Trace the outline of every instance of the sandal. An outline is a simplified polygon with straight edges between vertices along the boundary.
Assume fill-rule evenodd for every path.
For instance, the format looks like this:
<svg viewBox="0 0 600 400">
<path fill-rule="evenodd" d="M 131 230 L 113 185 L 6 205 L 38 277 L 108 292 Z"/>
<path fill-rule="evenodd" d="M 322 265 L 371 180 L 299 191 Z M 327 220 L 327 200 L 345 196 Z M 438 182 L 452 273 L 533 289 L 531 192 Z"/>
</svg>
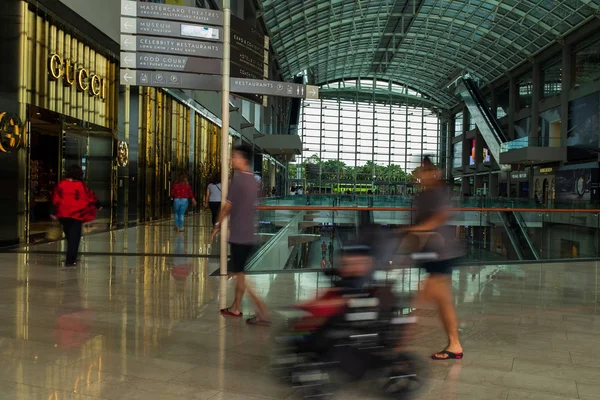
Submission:
<svg viewBox="0 0 600 400">
<path fill-rule="evenodd" d="M 243 313 L 239 312 L 238 314 L 232 312 L 231 309 L 231 308 L 220 309 L 220 314 L 225 316 L 238 317 L 243 317 Z"/>
<path fill-rule="evenodd" d="M 247 324 L 252 325 L 267 326 L 271 326 L 271 322 L 266 320 L 260 319 L 256 316 L 255 316 L 248 318 L 246 321 Z"/>
<path fill-rule="evenodd" d="M 445 350 L 444 350 L 440 352 L 432 355 L 431 358 L 434 360 L 448 360 L 455 359 L 459 360 L 463 358 L 464 356 L 463 352 L 459 353 L 455 353 Z M 448 356 L 446 357 L 441 357 L 438 355 L 442 355 L 444 354 Z"/>
</svg>

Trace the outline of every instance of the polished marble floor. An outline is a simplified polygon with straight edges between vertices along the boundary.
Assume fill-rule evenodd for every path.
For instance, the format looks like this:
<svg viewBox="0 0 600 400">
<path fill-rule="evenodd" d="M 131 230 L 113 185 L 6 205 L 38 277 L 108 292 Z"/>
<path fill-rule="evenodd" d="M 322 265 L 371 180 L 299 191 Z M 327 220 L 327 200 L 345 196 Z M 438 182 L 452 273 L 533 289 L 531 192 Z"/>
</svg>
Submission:
<svg viewBox="0 0 600 400">
<path fill-rule="evenodd" d="M 217 310 L 232 300 L 232 282 L 225 278 L 209 276 L 217 267 L 215 258 L 194 256 L 202 250 L 210 253 L 205 227 L 191 227 L 181 235 L 166 226 L 152 225 L 90 236 L 83 242 L 97 250 L 111 247 L 122 251 L 125 246 L 117 241 L 129 238 L 136 251 L 129 255 L 118 252 L 84 254 L 78 270 L 61 269 L 61 255 L 48 252 L 0 253 L 0 399 L 116 399 L 181 399 L 246 400 L 295 398 L 293 389 L 280 386 L 270 378 L 267 367 L 272 328 L 246 326 L 242 321 L 220 317 Z M 465 360 L 454 362 L 429 362 L 430 386 L 421 399 L 516 400 L 600 399 L 600 263 L 562 263 L 461 268 L 454 272 L 454 282 Z M 326 279 L 314 272 L 282 273 L 252 275 L 250 279 L 273 309 L 313 295 L 328 284 Z M 434 309 L 425 311 L 413 344 L 414 349 L 425 356 L 444 347 L 444 338 Z M 390 273 L 400 291 L 416 290 L 423 274 L 410 269 Z M 375 395 L 359 388 L 339 394 L 340 399 L 370 399 Z M 60 244 L 45 244 L 35 248 L 60 250 Z M 248 303 L 244 311 L 252 313 Z"/>
</svg>

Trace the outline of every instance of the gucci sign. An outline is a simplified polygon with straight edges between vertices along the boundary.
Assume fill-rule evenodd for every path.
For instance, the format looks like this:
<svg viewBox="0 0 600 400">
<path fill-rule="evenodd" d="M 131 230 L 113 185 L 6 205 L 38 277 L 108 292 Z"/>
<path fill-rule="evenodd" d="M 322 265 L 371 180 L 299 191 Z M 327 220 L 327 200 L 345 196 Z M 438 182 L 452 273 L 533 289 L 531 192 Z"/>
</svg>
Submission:
<svg viewBox="0 0 600 400">
<path fill-rule="evenodd" d="M 48 69 L 50 78 L 57 81 L 62 78 L 64 86 L 75 86 L 80 92 L 88 92 L 90 96 L 106 99 L 106 88 L 107 82 L 105 78 L 101 78 L 98 74 L 90 73 L 85 67 L 78 67 L 76 63 L 68 59 L 63 60 L 57 53 L 52 53 L 49 59 Z"/>
<path fill-rule="evenodd" d="M 18 115 L 1 112 L 0 115 L 0 152 L 8 153 L 19 148 L 25 133 L 26 128 L 25 127 Z"/>
<path fill-rule="evenodd" d="M 128 145 L 127 143 L 123 141 L 119 141 L 117 147 L 117 164 L 119 167 L 123 167 L 127 166 L 129 161 L 128 158 Z"/>
</svg>

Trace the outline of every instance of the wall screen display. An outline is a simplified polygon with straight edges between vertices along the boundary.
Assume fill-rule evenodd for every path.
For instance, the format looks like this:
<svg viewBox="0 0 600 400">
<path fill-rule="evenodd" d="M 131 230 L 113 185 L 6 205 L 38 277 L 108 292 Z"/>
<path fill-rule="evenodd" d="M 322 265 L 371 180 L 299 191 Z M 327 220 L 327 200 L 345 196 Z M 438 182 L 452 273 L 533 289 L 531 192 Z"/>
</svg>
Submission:
<svg viewBox="0 0 600 400">
<path fill-rule="evenodd" d="M 477 142 L 473 139 L 471 143 L 471 152 L 469 160 L 469 165 L 475 165 L 476 143 Z M 488 149 L 486 145 L 482 150 L 483 157 L 482 158 L 482 162 L 484 163 L 491 162 L 491 154 L 489 148 Z"/>
</svg>

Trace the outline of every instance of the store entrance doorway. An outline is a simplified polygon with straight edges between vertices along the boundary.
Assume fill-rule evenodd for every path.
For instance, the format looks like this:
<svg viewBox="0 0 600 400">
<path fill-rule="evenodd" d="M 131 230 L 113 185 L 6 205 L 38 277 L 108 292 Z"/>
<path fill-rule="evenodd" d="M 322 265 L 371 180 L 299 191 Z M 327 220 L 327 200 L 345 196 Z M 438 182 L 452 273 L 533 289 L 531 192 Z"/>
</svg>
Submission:
<svg viewBox="0 0 600 400">
<path fill-rule="evenodd" d="M 28 214 L 29 220 L 27 233 L 31 242 L 44 240 L 52 224 L 50 217 L 52 210 L 52 195 L 57 182 L 62 178 L 67 167 L 74 164 L 80 166 L 84 172 L 84 181 L 96 194 L 102 207 L 93 226 L 93 230 L 106 230 L 112 225 L 113 202 L 113 179 L 114 175 L 113 158 L 115 143 L 112 132 L 105 128 L 37 107 L 28 106 L 30 139 L 29 146 Z"/>
</svg>

